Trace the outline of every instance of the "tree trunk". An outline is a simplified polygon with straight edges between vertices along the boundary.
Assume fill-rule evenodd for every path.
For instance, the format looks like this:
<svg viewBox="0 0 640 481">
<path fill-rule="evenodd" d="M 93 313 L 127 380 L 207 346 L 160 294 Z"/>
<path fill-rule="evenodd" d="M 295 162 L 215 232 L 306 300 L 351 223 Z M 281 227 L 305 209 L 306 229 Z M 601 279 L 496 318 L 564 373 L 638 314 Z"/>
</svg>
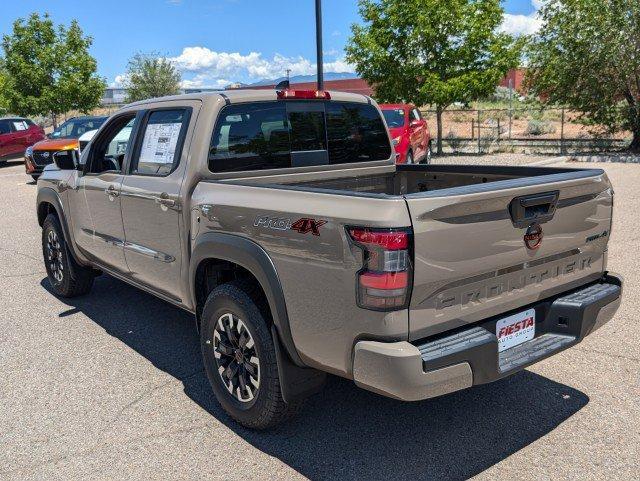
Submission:
<svg viewBox="0 0 640 481">
<path fill-rule="evenodd" d="M 640 153 L 640 129 L 637 125 L 633 132 L 633 139 L 630 145 L 629 150 L 632 152 L 636 153 Z"/>
<path fill-rule="evenodd" d="M 629 105 L 629 122 L 633 134 L 633 138 L 629 148 L 630 151 L 636 153 L 640 153 L 640 107 L 634 96 L 630 95 L 626 98 Z"/>
<path fill-rule="evenodd" d="M 58 125 L 57 124 L 57 116 L 56 114 L 52 112 L 51 115 L 53 126 L 54 131 L 56 129 Z"/>
<path fill-rule="evenodd" d="M 443 130 L 442 117 L 443 109 L 439 106 L 436 107 L 437 125 L 437 152 L 438 156 L 443 154 Z"/>
</svg>

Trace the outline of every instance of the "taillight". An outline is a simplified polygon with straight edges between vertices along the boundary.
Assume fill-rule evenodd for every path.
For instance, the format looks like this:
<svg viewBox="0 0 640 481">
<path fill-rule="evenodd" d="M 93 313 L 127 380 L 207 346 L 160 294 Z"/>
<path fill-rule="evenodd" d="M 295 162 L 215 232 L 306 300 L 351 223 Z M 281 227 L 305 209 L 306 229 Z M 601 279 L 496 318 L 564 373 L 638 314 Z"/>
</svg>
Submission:
<svg viewBox="0 0 640 481">
<path fill-rule="evenodd" d="M 277 92 L 277 98 L 282 100 L 283 99 L 290 99 L 321 100 L 331 100 L 330 92 L 319 90 L 281 90 Z"/>
<path fill-rule="evenodd" d="M 364 308 L 376 310 L 398 310 L 406 307 L 409 300 L 411 281 L 411 262 L 410 258 L 411 236 L 409 229 L 348 228 L 348 232 L 354 243 L 364 251 L 364 266 L 358 273 L 357 286 L 358 305 Z"/>
</svg>

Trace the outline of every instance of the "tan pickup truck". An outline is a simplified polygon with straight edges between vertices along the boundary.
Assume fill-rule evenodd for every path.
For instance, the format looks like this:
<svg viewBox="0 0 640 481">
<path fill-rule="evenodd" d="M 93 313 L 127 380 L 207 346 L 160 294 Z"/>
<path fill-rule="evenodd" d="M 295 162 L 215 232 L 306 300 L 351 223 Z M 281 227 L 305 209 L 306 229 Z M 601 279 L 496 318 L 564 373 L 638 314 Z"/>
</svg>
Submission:
<svg viewBox="0 0 640 481">
<path fill-rule="evenodd" d="M 350 379 L 360 387 L 401 400 L 418 401 L 502 378 L 579 342 L 614 316 L 621 299 L 621 280 L 607 271 L 607 247 L 612 221 L 613 190 L 602 169 L 420 165 L 396 166 L 390 137 L 376 102 L 365 96 L 338 92 L 242 90 L 161 98 L 128 105 L 111 116 L 80 155 L 61 151 L 38 181 L 37 213 L 42 232 L 44 261 L 53 290 L 62 297 L 88 293 L 96 275 L 107 273 L 193 313 L 200 333 L 204 367 L 218 401 L 238 422 L 253 428 L 271 427 L 292 413 L 304 398 L 320 388 L 327 372 Z"/>
</svg>

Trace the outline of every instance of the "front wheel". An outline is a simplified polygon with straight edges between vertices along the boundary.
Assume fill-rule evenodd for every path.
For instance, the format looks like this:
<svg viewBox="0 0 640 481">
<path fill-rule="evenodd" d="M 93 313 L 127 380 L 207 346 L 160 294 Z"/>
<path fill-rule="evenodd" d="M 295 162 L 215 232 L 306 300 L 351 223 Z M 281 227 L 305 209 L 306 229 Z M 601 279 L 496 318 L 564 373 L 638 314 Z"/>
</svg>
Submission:
<svg viewBox="0 0 640 481">
<path fill-rule="evenodd" d="M 275 426 L 289 417 L 297 411 L 298 405 L 285 403 L 281 391 L 274 343 L 264 318 L 258 306 L 259 301 L 248 284 L 233 282 L 216 287 L 210 294 L 203 309 L 201 331 L 201 346 L 205 371 L 217 399 L 223 408 L 231 417 L 244 426 L 255 429 L 265 429 Z"/>
<path fill-rule="evenodd" d="M 85 294 L 91 290 L 96 272 L 90 268 L 79 265 L 73 258 L 65 241 L 62 228 L 58 217 L 53 214 L 49 214 L 44 221 L 42 229 L 42 247 L 45 266 L 48 278 L 52 288 L 57 295 L 64 297 L 73 297 Z"/>
</svg>

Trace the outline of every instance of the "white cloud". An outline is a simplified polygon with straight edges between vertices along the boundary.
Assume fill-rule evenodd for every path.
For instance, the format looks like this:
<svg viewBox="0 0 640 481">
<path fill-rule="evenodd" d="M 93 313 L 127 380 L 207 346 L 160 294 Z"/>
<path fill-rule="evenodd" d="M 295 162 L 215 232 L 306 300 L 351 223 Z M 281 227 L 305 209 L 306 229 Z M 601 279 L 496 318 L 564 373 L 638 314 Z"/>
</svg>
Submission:
<svg viewBox="0 0 640 481">
<path fill-rule="evenodd" d="M 214 79 L 210 79 L 205 75 L 198 75 L 192 79 L 183 79 L 181 82 L 181 88 L 215 88 L 222 89 L 232 83 L 231 81 L 222 78 L 213 80 Z"/>
<path fill-rule="evenodd" d="M 236 52 L 217 52 L 201 46 L 185 47 L 180 55 L 168 59 L 183 73 L 195 74 L 194 82 L 197 78 L 204 85 L 208 80 L 216 82 L 222 79 L 233 78 L 248 81 L 277 78 L 285 75 L 285 71 L 289 69 L 292 76 L 313 74 L 316 70 L 316 64 L 301 56 L 289 57 L 276 53 L 272 58 L 268 59 L 258 52 L 243 54 Z M 325 71 L 342 72 L 354 72 L 355 68 L 342 59 L 338 59 L 332 62 L 325 63 Z"/>
<path fill-rule="evenodd" d="M 500 28 L 501 31 L 515 36 L 526 35 L 531 35 L 537 33 L 542 26 L 542 22 L 538 16 L 538 12 L 548 0 L 531 0 L 531 4 L 534 10 L 530 15 L 514 14 L 505 14 L 504 17 L 503 23 Z"/>
<path fill-rule="evenodd" d="M 541 28 L 542 22 L 537 17 L 537 13 L 535 16 L 531 15 L 529 16 L 523 15 L 505 14 L 504 17 L 503 23 L 500 28 L 501 31 L 515 36 L 524 35 L 529 35 L 534 34 Z"/>
<path fill-rule="evenodd" d="M 111 88 L 122 88 L 126 82 L 127 78 L 127 74 L 119 74 L 118 76 L 117 74 L 113 82 L 110 82 L 108 86 Z"/>
</svg>

